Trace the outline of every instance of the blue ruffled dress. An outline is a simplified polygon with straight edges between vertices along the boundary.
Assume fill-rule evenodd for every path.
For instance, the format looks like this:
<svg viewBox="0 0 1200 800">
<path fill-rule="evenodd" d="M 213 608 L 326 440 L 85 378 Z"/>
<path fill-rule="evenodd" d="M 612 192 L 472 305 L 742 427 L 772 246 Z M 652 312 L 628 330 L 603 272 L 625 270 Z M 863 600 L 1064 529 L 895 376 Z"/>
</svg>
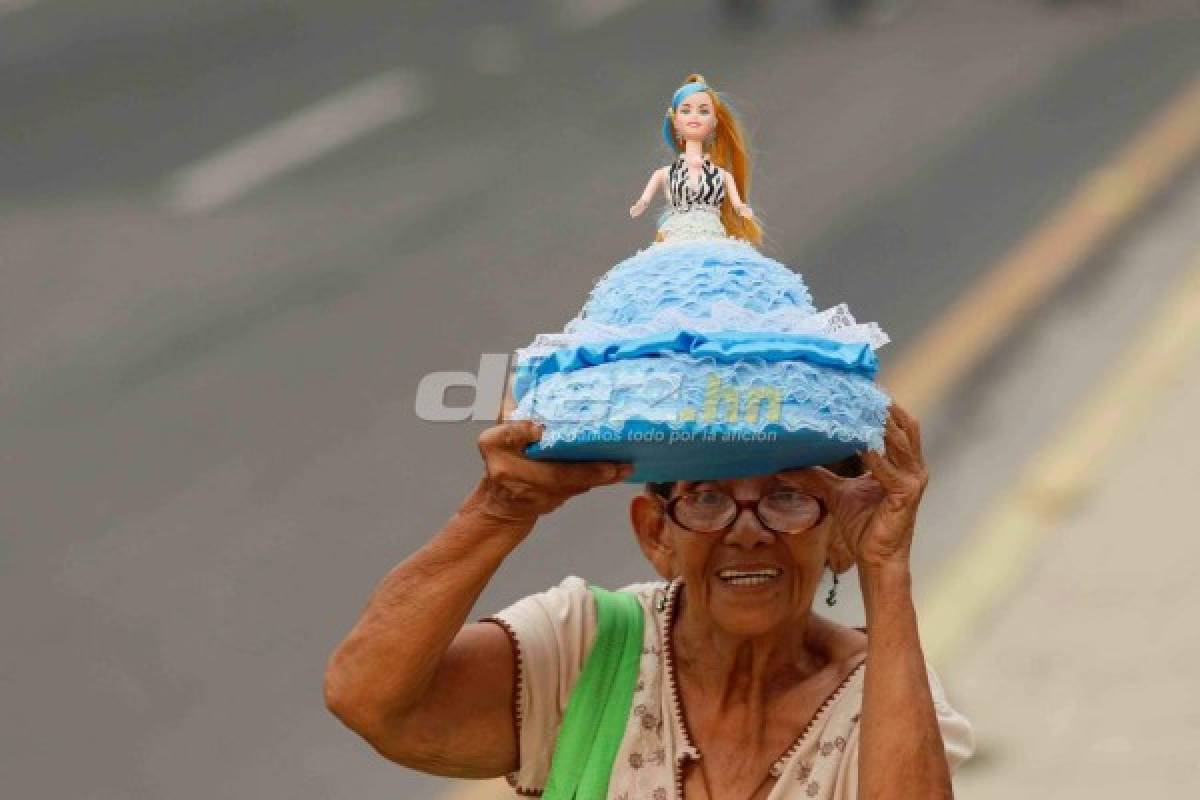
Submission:
<svg viewBox="0 0 1200 800">
<path fill-rule="evenodd" d="M 516 406 L 511 419 L 535 419 L 546 425 L 542 438 L 526 452 L 537 459 L 628 461 L 636 466 L 628 481 L 659 481 L 734 478 L 833 462 L 868 448 L 881 451 L 889 398 L 874 381 L 879 366 L 874 351 L 890 340 L 876 323 L 857 323 L 844 303 L 818 312 L 799 273 L 760 253 L 751 242 L 728 236 L 720 222 L 721 172 L 707 163 L 699 183 L 688 182 L 686 164 L 676 161 L 670 172 L 668 209 L 660 219 L 661 240 L 616 265 L 596 284 L 581 311 L 560 333 L 542 334 L 517 353 L 513 390 Z"/>
</svg>

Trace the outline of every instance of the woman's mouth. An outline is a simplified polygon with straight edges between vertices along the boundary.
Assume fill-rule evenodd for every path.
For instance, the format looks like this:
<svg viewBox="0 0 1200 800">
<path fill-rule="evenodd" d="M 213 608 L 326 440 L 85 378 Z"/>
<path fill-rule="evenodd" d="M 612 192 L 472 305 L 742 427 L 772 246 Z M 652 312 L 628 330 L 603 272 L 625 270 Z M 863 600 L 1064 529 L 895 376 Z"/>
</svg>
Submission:
<svg viewBox="0 0 1200 800">
<path fill-rule="evenodd" d="M 782 570 L 776 567 L 771 568 L 763 568 L 743 569 L 729 568 L 718 571 L 717 576 L 725 585 L 738 588 L 756 588 L 768 585 L 776 582 L 782 574 Z"/>
</svg>

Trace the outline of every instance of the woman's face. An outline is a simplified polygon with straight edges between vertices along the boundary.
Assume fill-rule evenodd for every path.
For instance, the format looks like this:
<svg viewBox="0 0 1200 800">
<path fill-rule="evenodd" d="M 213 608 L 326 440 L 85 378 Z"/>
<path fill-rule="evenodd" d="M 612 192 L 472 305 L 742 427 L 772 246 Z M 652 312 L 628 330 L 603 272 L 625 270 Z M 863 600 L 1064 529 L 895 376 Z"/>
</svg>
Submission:
<svg viewBox="0 0 1200 800">
<path fill-rule="evenodd" d="M 741 636 L 757 636 L 792 620 L 810 607 L 826 564 L 832 525 L 828 512 L 812 528 L 800 533 L 778 533 L 763 527 L 750 508 L 742 509 L 729 530 L 722 533 L 695 533 L 678 525 L 665 514 L 665 504 L 645 495 L 646 503 L 658 502 L 664 509 L 662 515 L 647 523 L 661 524 L 662 564 L 670 574 L 679 575 L 687 585 L 686 602 L 729 633 Z M 708 488 L 724 492 L 743 504 L 751 504 L 770 491 L 792 488 L 772 474 L 748 478 L 699 482 L 676 482 L 671 497 Z M 777 569 L 778 575 L 762 585 L 737 585 L 719 576 L 722 571 L 729 569 Z M 639 538 L 650 532 L 639 530 Z M 635 508 L 635 525 L 639 517 Z"/>
<path fill-rule="evenodd" d="M 703 140 L 709 136 L 716 127 L 716 118 L 712 96 L 707 91 L 697 91 L 681 101 L 674 113 L 674 124 L 677 135 L 687 140 Z"/>
</svg>

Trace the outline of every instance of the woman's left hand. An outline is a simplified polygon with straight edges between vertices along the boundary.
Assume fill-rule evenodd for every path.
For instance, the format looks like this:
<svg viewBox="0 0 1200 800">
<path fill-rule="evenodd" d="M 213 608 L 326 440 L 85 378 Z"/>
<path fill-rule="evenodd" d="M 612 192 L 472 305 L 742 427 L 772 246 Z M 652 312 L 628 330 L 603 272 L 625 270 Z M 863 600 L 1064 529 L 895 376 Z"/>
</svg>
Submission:
<svg viewBox="0 0 1200 800">
<path fill-rule="evenodd" d="M 749 219 L 753 217 L 753 211 L 749 206 L 743 203 L 736 206 L 735 211 L 741 216 Z"/>
<path fill-rule="evenodd" d="M 835 539 L 831 544 L 831 557 L 837 558 L 838 550 L 858 564 L 860 571 L 893 566 L 908 566 L 918 507 L 928 481 L 928 474 L 921 449 L 921 436 L 918 422 L 894 402 L 890 407 L 884 435 L 885 447 L 883 454 L 868 450 L 860 455 L 868 472 L 856 478 L 843 478 L 822 467 L 814 467 L 780 473 L 790 483 L 820 492 L 833 517 Z"/>
</svg>

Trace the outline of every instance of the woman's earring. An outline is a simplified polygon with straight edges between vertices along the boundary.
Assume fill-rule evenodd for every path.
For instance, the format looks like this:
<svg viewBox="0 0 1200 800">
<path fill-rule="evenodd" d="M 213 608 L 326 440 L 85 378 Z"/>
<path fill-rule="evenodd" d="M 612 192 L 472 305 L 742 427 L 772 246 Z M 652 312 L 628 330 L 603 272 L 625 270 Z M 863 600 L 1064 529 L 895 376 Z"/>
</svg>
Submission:
<svg viewBox="0 0 1200 800">
<path fill-rule="evenodd" d="M 663 612 L 666 607 L 668 599 L 668 595 L 671 591 L 672 585 L 677 580 L 677 576 L 673 574 L 667 581 L 668 585 L 662 592 L 657 601 L 655 607 L 658 612 Z"/>
<path fill-rule="evenodd" d="M 833 572 L 833 585 L 826 599 L 827 605 L 832 606 L 836 604 L 836 594 L 838 582 L 838 576 L 836 572 Z"/>
</svg>

